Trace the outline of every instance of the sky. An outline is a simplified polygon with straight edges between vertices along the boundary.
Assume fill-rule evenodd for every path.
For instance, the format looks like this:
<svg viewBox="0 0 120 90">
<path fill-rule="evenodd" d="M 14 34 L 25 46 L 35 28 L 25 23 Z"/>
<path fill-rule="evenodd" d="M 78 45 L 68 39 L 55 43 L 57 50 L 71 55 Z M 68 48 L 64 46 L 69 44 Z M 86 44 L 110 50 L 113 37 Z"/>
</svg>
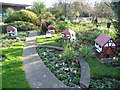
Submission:
<svg viewBox="0 0 120 90">
<path fill-rule="evenodd" d="M 52 6 L 50 5 L 54 4 L 54 2 L 58 1 L 56 0 L 0 0 L 0 2 L 10 3 L 21 4 L 25 4 L 32 5 L 33 2 L 38 1 L 44 2 L 47 7 Z"/>
<path fill-rule="evenodd" d="M 37 1 L 41 1 L 45 3 L 46 7 L 49 7 L 53 4 L 59 0 L 0 0 L 0 2 L 12 3 L 19 4 L 25 4 L 32 5 L 33 2 Z M 91 3 L 98 1 L 107 1 L 105 0 L 87 0 Z M 120 0 L 113 0 L 116 1 L 120 1 Z M 73 1 L 71 0 L 66 0 L 69 1 Z M 79 1 L 81 0 L 76 0 Z"/>
</svg>

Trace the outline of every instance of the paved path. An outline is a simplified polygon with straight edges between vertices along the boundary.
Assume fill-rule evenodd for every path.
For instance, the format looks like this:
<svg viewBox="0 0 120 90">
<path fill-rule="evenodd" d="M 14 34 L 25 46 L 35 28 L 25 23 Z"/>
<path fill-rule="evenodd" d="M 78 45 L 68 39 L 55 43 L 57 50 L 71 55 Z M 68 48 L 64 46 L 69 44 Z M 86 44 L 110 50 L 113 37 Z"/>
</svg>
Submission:
<svg viewBox="0 0 120 90">
<path fill-rule="evenodd" d="M 80 58 L 79 63 L 80 61 L 81 71 L 80 84 L 81 87 L 84 88 L 88 88 L 90 83 L 90 69 L 88 63 L 84 60 L 86 59 Z"/>
<path fill-rule="evenodd" d="M 36 40 L 37 32 L 35 31 L 31 31 L 29 36 L 26 40 L 24 49 L 23 54 L 23 63 L 25 71 L 26 77 L 29 83 L 31 88 L 65 88 L 66 86 L 55 77 L 44 64 L 38 55 L 36 51 Z"/>
</svg>

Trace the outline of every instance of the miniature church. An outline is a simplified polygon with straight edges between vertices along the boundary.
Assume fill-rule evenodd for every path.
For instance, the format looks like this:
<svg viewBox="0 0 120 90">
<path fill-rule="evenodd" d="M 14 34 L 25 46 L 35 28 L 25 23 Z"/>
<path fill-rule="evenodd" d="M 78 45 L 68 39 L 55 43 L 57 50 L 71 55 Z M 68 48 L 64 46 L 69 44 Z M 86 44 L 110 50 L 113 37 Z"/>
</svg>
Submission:
<svg viewBox="0 0 120 90">
<path fill-rule="evenodd" d="M 95 46 L 96 54 L 100 59 L 107 58 L 113 58 L 115 53 L 115 51 L 117 47 L 117 45 L 115 41 L 109 36 L 105 34 L 100 34 L 95 40 Z"/>
<path fill-rule="evenodd" d="M 12 26 L 8 26 L 6 32 L 7 30 L 7 32 L 10 38 L 11 37 L 17 37 L 17 28 L 16 28 Z"/>
<path fill-rule="evenodd" d="M 76 33 L 70 29 L 64 29 L 66 30 L 62 32 L 62 38 L 61 42 L 71 41 L 72 42 L 76 40 Z"/>
</svg>

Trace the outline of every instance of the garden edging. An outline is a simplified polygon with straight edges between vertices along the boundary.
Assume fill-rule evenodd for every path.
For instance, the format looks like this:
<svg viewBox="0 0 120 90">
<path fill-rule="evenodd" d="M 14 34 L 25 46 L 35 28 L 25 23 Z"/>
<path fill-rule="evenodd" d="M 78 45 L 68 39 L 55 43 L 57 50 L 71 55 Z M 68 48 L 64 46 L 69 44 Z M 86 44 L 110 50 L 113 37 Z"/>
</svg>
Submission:
<svg viewBox="0 0 120 90">
<path fill-rule="evenodd" d="M 88 88 L 90 83 L 90 68 L 88 64 L 84 58 L 80 58 L 79 60 L 81 68 L 81 73 L 80 82 L 80 86 L 83 88 Z"/>
</svg>

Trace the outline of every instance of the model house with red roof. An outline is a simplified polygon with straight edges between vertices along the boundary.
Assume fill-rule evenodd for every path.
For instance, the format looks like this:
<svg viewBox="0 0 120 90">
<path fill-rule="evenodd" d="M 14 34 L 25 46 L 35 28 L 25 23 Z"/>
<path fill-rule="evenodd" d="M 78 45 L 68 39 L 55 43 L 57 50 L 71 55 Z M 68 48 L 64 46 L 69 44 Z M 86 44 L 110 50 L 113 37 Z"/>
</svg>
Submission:
<svg viewBox="0 0 120 90">
<path fill-rule="evenodd" d="M 55 32 L 55 26 L 52 24 L 51 23 L 48 27 L 48 31 L 50 31 L 53 35 Z"/>
<path fill-rule="evenodd" d="M 47 31 L 46 34 L 46 38 L 52 38 L 51 32 L 49 31 Z"/>
<path fill-rule="evenodd" d="M 109 36 L 105 34 L 100 34 L 95 40 L 95 48 L 97 56 L 101 59 L 104 58 L 113 58 L 115 53 L 115 49 L 117 48 L 117 45 L 115 41 Z"/>
<path fill-rule="evenodd" d="M 76 33 L 70 29 L 64 29 L 66 30 L 62 32 L 62 38 L 61 42 L 65 42 L 69 40 L 70 41 L 72 42 L 76 40 Z"/>
<path fill-rule="evenodd" d="M 11 37 L 16 37 L 17 35 L 17 28 L 16 28 L 12 26 L 8 26 L 6 30 L 10 38 Z"/>
</svg>

